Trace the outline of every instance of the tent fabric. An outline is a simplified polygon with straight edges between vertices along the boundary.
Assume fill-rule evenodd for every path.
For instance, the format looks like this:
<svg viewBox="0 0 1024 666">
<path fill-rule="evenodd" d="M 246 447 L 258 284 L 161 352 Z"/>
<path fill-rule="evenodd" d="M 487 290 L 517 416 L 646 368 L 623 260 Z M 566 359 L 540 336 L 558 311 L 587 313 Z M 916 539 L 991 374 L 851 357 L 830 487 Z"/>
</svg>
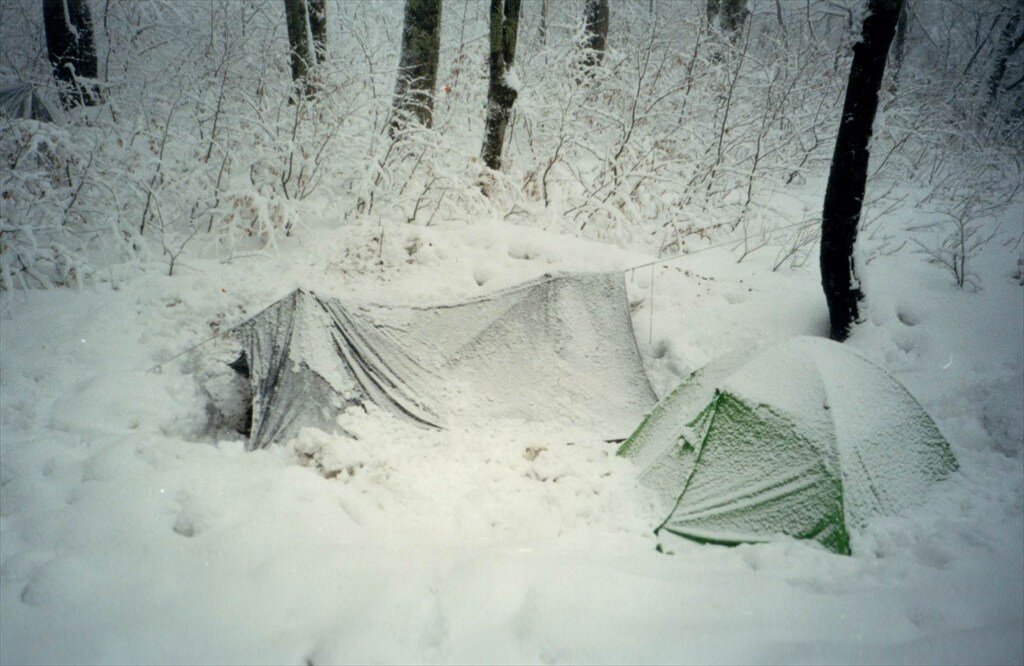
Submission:
<svg viewBox="0 0 1024 666">
<path fill-rule="evenodd" d="M 618 451 L 641 466 L 641 482 L 657 491 L 672 509 L 657 530 L 699 541 L 730 544 L 767 541 L 782 535 L 817 540 L 835 552 L 850 553 L 849 533 L 875 515 L 893 515 L 920 503 L 931 487 L 958 467 L 950 447 L 926 412 L 891 375 L 844 346 L 824 339 L 802 337 L 754 354 L 735 354 L 695 372 L 659 404 Z"/>
<path fill-rule="evenodd" d="M 427 307 L 354 306 L 304 290 L 295 291 L 233 330 L 243 349 L 253 393 L 252 426 L 248 448 L 257 449 L 291 438 L 303 425 L 337 431 L 336 416 L 345 409 L 371 403 L 417 425 L 441 428 L 453 423 L 509 419 L 549 422 L 583 429 L 609 440 L 623 440 L 656 402 L 637 350 L 621 272 L 550 275 L 520 286 L 458 304 Z"/>
<path fill-rule="evenodd" d="M 22 83 L 0 88 L 0 110 L 10 118 L 15 119 L 30 119 L 45 122 L 54 122 L 55 115 L 52 109 L 30 84 Z"/>
</svg>

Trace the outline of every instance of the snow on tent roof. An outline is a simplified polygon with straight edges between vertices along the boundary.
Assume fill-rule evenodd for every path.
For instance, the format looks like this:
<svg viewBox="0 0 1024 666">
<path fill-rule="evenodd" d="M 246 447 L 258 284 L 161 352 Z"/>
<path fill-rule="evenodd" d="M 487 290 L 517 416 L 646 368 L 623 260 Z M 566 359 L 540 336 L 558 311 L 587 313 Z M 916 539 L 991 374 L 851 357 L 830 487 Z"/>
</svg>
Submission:
<svg viewBox="0 0 1024 666">
<path fill-rule="evenodd" d="M 660 403 L 618 452 L 635 460 L 642 469 L 640 481 L 660 492 L 673 508 L 658 530 L 699 541 L 730 544 L 765 541 L 781 534 L 817 540 L 836 552 L 849 553 L 849 528 L 861 526 L 873 515 L 891 515 L 921 502 L 930 486 L 948 476 L 958 466 L 949 446 L 923 408 L 891 375 L 839 343 L 801 336 L 751 356 L 734 355 L 698 370 Z"/>
<path fill-rule="evenodd" d="M 0 88 L 0 110 L 10 118 L 15 119 L 31 119 L 43 122 L 54 122 L 55 114 L 53 110 L 37 92 L 31 84 L 21 83 Z"/>
<path fill-rule="evenodd" d="M 656 402 L 636 347 L 622 273 L 586 273 L 547 276 L 520 286 L 458 304 L 433 307 L 356 307 L 303 290 L 295 291 L 233 330 L 243 349 L 253 392 L 252 426 L 248 449 L 259 449 L 293 436 L 304 425 L 336 430 L 336 415 L 348 407 L 369 402 L 425 427 L 503 418 L 543 421 L 583 428 L 609 440 L 624 439 Z"/>
</svg>

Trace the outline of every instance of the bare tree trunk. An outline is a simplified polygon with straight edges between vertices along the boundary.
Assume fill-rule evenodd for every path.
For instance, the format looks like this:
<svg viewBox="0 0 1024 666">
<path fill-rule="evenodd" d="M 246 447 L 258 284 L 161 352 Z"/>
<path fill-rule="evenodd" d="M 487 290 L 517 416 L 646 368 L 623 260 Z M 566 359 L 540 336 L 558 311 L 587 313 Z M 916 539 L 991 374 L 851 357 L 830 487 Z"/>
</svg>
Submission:
<svg viewBox="0 0 1024 666">
<path fill-rule="evenodd" d="M 440 35 L 442 4 L 441 0 L 406 0 L 401 50 L 394 105 L 394 114 L 390 129 L 393 133 L 402 127 L 408 117 L 414 118 L 425 127 L 431 127 L 434 94 L 440 45 Z"/>
<path fill-rule="evenodd" d="M 294 91 L 291 98 L 291 103 L 296 103 L 299 97 L 312 97 L 315 91 L 309 76 L 309 70 L 315 62 L 309 40 L 309 21 L 306 0 L 284 0 L 290 55 L 291 72 L 294 85 Z"/>
<path fill-rule="evenodd" d="M 716 23 L 721 7 L 721 0 L 706 0 L 705 9 L 705 15 L 708 26 L 712 26 Z"/>
<path fill-rule="evenodd" d="M 327 27 L 326 0 L 307 0 L 308 17 L 313 43 L 315 58 L 318 65 L 322 64 L 326 61 L 327 55 Z"/>
<path fill-rule="evenodd" d="M 784 19 L 783 12 L 781 4 L 781 0 L 775 0 L 775 5 L 776 17 L 779 27 L 784 39 L 787 37 L 787 32 Z"/>
<path fill-rule="evenodd" d="M 515 54 L 520 6 L 520 0 L 490 0 L 490 36 L 489 75 L 488 100 L 485 135 L 482 150 L 482 158 L 489 169 L 501 170 L 501 161 L 505 132 L 512 108 L 517 96 L 517 91 L 506 83 L 506 73 L 513 63 Z"/>
<path fill-rule="evenodd" d="M 823 288 L 828 305 L 832 340 L 843 341 L 848 337 L 851 325 L 859 318 L 859 302 L 864 298 L 857 278 L 855 261 L 853 255 L 866 185 L 869 160 L 869 144 L 888 52 L 894 35 L 903 0 L 869 0 L 868 13 L 864 20 L 861 39 L 854 47 L 854 55 L 823 205 L 820 263 Z"/>
<path fill-rule="evenodd" d="M 97 79 L 98 65 L 95 47 L 91 15 L 86 0 L 43 0 L 43 14 L 48 56 L 56 80 L 66 85 L 59 86 L 62 105 L 69 109 L 78 105 L 95 105 L 99 100 L 99 95 L 94 85 L 81 82 L 80 79 Z"/>
<path fill-rule="evenodd" d="M 721 23 L 723 30 L 729 33 L 731 39 L 735 41 L 741 32 L 750 13 L 747 7 L 747 0 L 721 0 Z"/>
<path fill-rule="evenodd" d="M 991 106 L 997 98 L 1007 66 L 1007 62 L 1014 52 L 1019 49 L 1024 40 L 1024 32 L 1014 40 L 1014 34 L 1022 16 L 1022 5 L 1018 3 L 1013 13 L 1005 25 L 1000 35 L 996 56 L 996 61 L 988 83 L 988 102 Z"/>
<path fill-rule="evenodd" d="M 541 11 L 539 33 L 540 41 L 542 46 L 546 46 L 547 42 L 547 37 L 549 14 L 550 9 L 549 4 L 550 0 L 541 0 Z"/>
<path fill-rule="evenodd" d="M 610 12 L 608 0 L 587 0 L 584 13 L 584 45 L 585 51 L 582 63 L 585 68 L 599 66 L 603 59 L 606 48 Z"/>
<path fill-rule="evenodd" d="M 890 79 L 890 90 L 894 95 L 898 88 L 898 84 L 906 49 L 906 43 L 908 31 L 908 16 L 910 0 L 904 0 L 899 16 L 896 27 L 895 35 L 889 55 L 889 66 L 892 73 Z"/>
</svg>

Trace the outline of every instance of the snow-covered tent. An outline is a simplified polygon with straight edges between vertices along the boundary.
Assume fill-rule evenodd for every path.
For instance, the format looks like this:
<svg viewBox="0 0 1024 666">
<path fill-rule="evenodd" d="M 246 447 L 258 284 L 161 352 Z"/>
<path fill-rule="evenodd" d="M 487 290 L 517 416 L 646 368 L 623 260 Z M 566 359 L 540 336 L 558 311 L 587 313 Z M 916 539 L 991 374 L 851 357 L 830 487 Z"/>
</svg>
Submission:
<svg viewBox="0 0 1024 666">
<path fill-rule="evenodd" d="M 10 118 L 15 119 L 31 119 L 43 122 L 53 122 L 57 116 L 55 111 L 36 90 L 30 83 L 19 83 L 8 86 L 0 86 L 0 110 Z"/>
<path fill-rule="evenodd" d="M 500 418 L 550 422 L 583 429 L 609 440 L 624 440 L 656 402 L 636 347 L 622 273 L 549 275 L 517 287 L 458 304 L 430 307 L 357 307 L 304 290 L 295 291 L 233 330 L 244 351 L 236 369 L 249 374 L 252 391 L 252 421 L 248 448 L 257 449 L 293 436 L 302 425 L 337 430 L 336 416 L 347 407 L 371 403 L 424 427 L 442 427 L 455 422 L 478 422 Z"/>
<path fill-rule="evenodd" d="M 657 530 L 703 542 L 730 544 L 767 541 L 781 534 L 816 540 L 837 553 L 850 553 L 849 530 L 875 515 L 890 515 L 922 501 L 929 487 L 949 475 L 957 465 L 951 449 L 923 408 L 891 375 L 844 346 L 824 339 L 799 337 L 754 354 L 737 354 L 699 369 L 664 399 L 619 450 L 619 454 L 634 459 L 641 468 L 641 482 L 657 490 L 672 510 Z"/>
</svg>

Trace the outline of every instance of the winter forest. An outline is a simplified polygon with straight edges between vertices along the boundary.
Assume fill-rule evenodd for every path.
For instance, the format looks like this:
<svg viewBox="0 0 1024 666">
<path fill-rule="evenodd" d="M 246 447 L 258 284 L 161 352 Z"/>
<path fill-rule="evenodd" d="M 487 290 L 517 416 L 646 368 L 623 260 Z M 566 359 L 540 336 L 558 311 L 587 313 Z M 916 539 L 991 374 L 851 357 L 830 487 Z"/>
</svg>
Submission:
<svg viewBox="0 0 1024 666">
<path fill-rule="evenodd" d="M 1024 2 L 1020 0 L 0 0 L 0 663 L 1024 663 Z"/>
</svg>

